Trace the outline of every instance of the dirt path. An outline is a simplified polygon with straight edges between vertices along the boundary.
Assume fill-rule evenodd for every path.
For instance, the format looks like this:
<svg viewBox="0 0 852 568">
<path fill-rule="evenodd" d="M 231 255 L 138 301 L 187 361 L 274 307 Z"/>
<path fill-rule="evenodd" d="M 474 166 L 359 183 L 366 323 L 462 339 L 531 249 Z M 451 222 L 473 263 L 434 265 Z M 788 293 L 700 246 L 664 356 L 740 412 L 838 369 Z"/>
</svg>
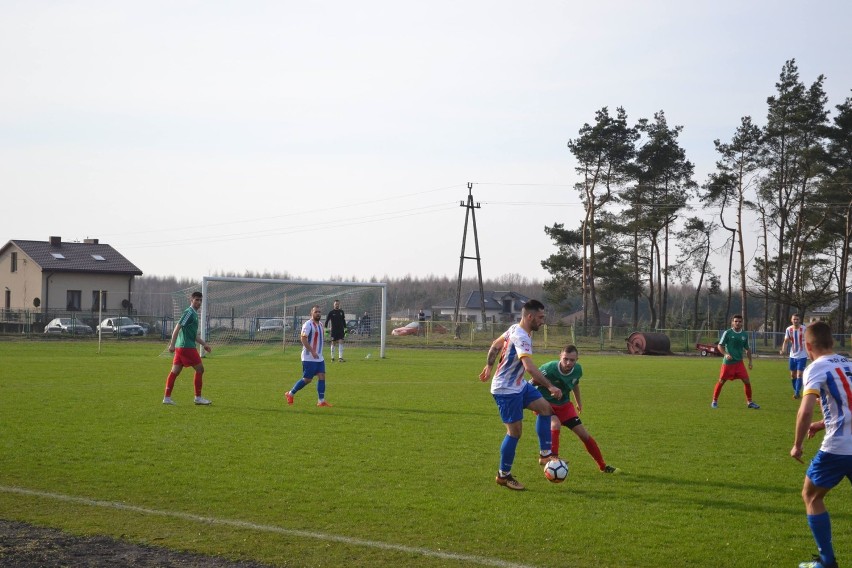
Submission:
<svg viewBox="0 0 852 568">
<path fill-rule="evenodd" d="M 251 562 L 235 562 L 215 557 L 172 551 L 164 548 L 137 545 L 108 537 L 77 537 L 56 529 L 36 527 L 24 523 L 0 520 L 0 567 L 31 568 L 113 568 L 129 566 L 147 568 L 268 568 L 267 565 Z"/>
</svg>

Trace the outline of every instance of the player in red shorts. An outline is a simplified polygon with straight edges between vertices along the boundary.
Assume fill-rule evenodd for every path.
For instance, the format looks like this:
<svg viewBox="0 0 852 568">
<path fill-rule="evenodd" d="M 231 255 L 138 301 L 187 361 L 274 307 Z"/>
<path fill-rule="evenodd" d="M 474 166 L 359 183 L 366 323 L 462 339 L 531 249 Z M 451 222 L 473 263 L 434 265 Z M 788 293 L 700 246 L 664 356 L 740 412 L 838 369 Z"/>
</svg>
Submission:
<svg viewBox="0 0 852 568">
<path fill-rule="evenodd" d="M 719 379 L 714 389 L 711 407 L 718 408 L 718 398 L 723 387 L 727 381 L 739 379 L 743 381 L 745 396 L 747 400 L 747 408 L 754 409 L 761 408 L 752 399 L 752 391 L 748 372 L 743 362 L 743 356 L 746 355 L 748 359 L 748 369 L 752 369 L 752 355 L 749 346 L 748 335 L 743 329 L 743 319 L 741 315 L 734 315 L 731 320 L 732 328 L 723 332 L 718 344 L 718 348 L 724 359 L 721 367 Z"/>
<path fill-rule="evenodd" d="M 173 365 L 167 379 L 163 404 L 174 405 L 171 395 L 176 379 L 184 367 L 192 367 L 195 371 L 194 380 L 195 397 L 194 401 L 196 405 L 210 405 L 211 401 L 201 396 L 204 368 L 196 344 L 202 345 L 205 351 L 209 353 L 213 349 L 198 335 L 199 321 L 198 314 L 202 301 L 202 293 L 196 291 L 191 294 L 191 304 L 183 313 L 172 334 L 168 348 L 169 352 L 174 353 Z"/>
</svg>

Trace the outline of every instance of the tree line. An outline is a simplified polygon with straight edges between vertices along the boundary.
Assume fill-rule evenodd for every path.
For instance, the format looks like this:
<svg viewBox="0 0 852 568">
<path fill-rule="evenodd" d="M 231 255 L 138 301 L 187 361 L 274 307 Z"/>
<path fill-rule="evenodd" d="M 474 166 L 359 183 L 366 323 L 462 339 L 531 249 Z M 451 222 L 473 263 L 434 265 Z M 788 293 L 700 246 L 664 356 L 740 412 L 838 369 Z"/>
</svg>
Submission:
<svg viewBox="0 0 852 568">
<path fill-rule="evenodd" d="M 758 299 L 757 318 L 770 330 L 783 329 L 792 311 L 801 312 L 834 300 L 839 301 L 837 331 L 845 334 L 850 243 L 852 236 L 852 98 L 847 98 L 830 112 L 822 74 L 810 85 L 803 84 L 794 58 L 784 63 L 774 93 L 767 98 L 766 123 L 759 125 L 744 115 L 728 141 L 714 140 L 718 158 L 714 170 L 700 185 L 694 178 L 694 166 L 677 140 L 684 127 L 669 125 L 663 110 L 630 125 L 626 110 L 620 106 L 613 115 L 605 106 L 566 145 L 576 161 L 580 180 L 575 186 L 584 206 L 585 215 L 575 229 L 558 222 L 544 229 L 558 250 L 541 263 L 551 276 L 543 284 L 550 300 L 565 306 L 579 296 L 586 322 L 601 325 L 601 307 L 626 299 L 630 302 L 632 323 L 638 327 L 641 311 L 649 314 L 651 328 L 667 328 L 672 311 L 669 294 L 674 282 L 693 285 L 692 311 L 688 326 L 701 328 L 708 324 L 701 299 L 726 289 L 725 317 L 739 311 L 749 325 L 749 309 Z M 716 268 L 709 261 L 720 236 L 724 244 L 728 265 Z M 756 250 L 748 250 L 744 237 L 748 230 L 757 237 Z"/>
</svg>

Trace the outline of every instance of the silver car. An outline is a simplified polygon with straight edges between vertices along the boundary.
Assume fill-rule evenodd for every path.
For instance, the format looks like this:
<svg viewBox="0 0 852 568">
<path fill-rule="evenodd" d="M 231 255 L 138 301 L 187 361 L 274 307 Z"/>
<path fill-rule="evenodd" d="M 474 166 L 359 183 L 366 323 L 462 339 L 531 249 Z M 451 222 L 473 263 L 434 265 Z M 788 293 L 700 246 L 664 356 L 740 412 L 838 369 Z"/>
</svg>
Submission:
<svg viewBox="0 0 852 568">
<path fill-rule="evenodd" d="M 75 318 L 53 318 L 45 327 L 44 334 L 62 334 L 89 335 L 93 334 L 92 328 L 80 320 Z"/>
</svg>

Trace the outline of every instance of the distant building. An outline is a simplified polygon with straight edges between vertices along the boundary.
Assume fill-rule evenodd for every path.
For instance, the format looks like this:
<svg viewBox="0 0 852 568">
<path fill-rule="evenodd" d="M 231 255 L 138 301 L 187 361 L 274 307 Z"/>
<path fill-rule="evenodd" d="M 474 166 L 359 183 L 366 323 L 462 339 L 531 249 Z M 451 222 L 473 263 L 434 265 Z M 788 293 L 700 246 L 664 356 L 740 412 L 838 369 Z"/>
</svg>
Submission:
<svg viewBox="0 0 852 568">
<path fill-rule="evenodd" d="M 493 322 L 512 323 L 520 321 L 522 305 L 531 299 L 517 292 L 507 291 L 484 291 L 484 303 L 486 322 Z M 481 323 L 482 315 L 482 301 L 478 290 L 468 293 L 466 298 L 462 297 L 459 309 L 459 319 L 466 322 Z M 433 314 L 439 314 L 441 319 L 447 319 L 452 320 L 455 310 L 455 300 L 449 300 L 431 308 Z"/>
<path fill-rule="evenodd" d="M 99 243 L 99 239 L 87 239 L 83 242 L 63 242 L 59 236 L 53 236 L 47 241 L 11 240 L 0 249 L 0 287 L 3 291 L 2 307 L 6 310 L 38 310 L 44 312 L 97 312 L 99 307 L 104 312 L 115 313 L 128 313 L 132 307 L 133 282 L 136 276 L 142 275 L 142 271 L 109 245 Z"/>
</svg>

